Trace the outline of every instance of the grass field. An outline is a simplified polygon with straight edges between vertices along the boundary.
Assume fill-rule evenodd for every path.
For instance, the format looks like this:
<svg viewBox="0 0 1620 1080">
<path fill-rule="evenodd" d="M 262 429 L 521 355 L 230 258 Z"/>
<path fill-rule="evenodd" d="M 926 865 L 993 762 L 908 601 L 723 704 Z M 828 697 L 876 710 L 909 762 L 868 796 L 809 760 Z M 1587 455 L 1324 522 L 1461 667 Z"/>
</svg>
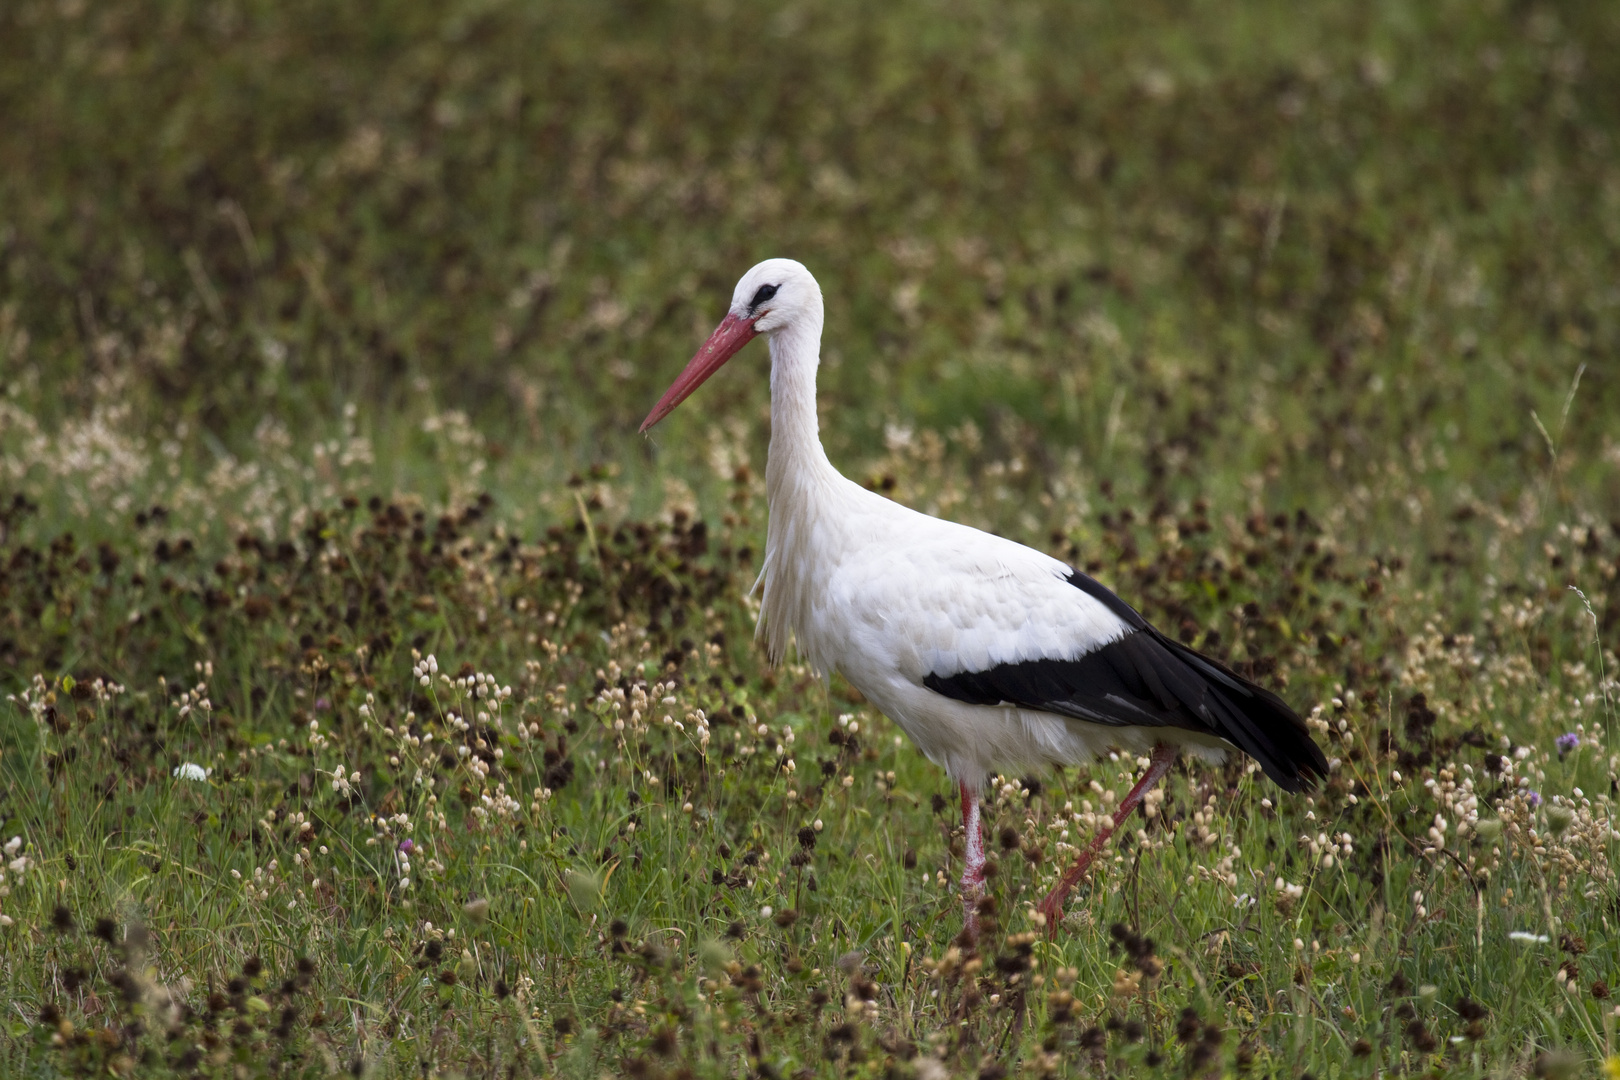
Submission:
<svg viewBox="0 0 1620 1080">
<path fill-rule="evenodd" d="M 5 1075 L 716 1076 L 1579 1076 L 1620 1074 L 1620 821 L 1620 8 L 1611 3 L 1003 3 L 897 0 L 889 5 L 361 0 L 13 0 L 0 6 L 0 705 L 0 1067 Z M 1021 539 L 1088 569 L 1168 631 L 1280 689 L 1337 764 L 1313 795 L 1285 796 L 1248 767 L 1181 765 L 1046 941 L 1030 909 L 1138 771 L 1131 759 L 992 783 L 993 911 L 979 949 L 957 941 L 962 837 L 949 782 L 843 681 L 766 665 L 752 639 L 768 419 L 764 349 L 745 352 L 647 440 L 634 427 L 720 315 L 736 277 L 772 254 L 805 261 L 826 291 L 822 433 L 835 464 L 904 503 Z"/>
</svg>

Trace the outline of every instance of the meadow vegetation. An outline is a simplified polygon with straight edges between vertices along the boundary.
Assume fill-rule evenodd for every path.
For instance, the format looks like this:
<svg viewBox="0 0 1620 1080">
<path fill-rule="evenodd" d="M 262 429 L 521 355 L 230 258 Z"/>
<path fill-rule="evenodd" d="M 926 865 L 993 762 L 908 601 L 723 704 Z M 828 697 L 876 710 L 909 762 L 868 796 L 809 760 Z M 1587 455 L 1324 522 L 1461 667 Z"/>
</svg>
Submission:
<svg viewBox="0 0 1620 1080">
<path fill-rule="evenodd" d="M 950 1076 L 1579 1076 L 1615 1060 L 1620 969 L 1620 660 L 1620 7 L 1529 3 L 838 3 L 203 0 L 10 0 L 0 11 L 0 1069 L 11 1075 Z M 986 809 L 995 869 L 981 942 L 959 941 L 961 831 L 949 782 L 849 687 L 790 663 L 771 671 L 752 641 L 768 395 L 763 348 L 743 354 L 647 440 L 634 426 L 719 316 L 738 274 L 772 254 L 805 261 L 828 294 L 821 386 L 823 438 L 840 468 L 898 500 L 1048 549 L 1110 584 L 1164 629 L 1276 687 L 1308 717 L 1334 768 L 1313 794 L 1285 796 L 1246 763 L 1180 766 L 1046 938 L 1031 907 L 1132 781 L 1137 761 L 993 780 Z"/>
</svg>

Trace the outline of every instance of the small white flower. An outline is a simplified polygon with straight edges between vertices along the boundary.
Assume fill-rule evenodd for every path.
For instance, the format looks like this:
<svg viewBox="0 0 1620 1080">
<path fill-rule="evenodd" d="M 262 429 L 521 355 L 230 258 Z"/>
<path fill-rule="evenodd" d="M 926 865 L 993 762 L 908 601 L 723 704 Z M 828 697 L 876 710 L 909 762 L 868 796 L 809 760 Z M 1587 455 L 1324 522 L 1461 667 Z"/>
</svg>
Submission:
<svg viewBox="0 0 1620 1080">
<path fill-rule="evenodd" d="M 1545 943 L 1549 941 L 1549 936 L 1542 934 L 1538 934 L 1522 931 L 1512 931 L 1509 935 L 1510 940 L 1528 943 Z"/>
<path fill-rule="evenodd" d="M 185 762 L 173 770 L 172 776 L 176 778 L 196 782 L 206 781 L 211 771 L 198 764 L 190 762 Z"/>
</svg>

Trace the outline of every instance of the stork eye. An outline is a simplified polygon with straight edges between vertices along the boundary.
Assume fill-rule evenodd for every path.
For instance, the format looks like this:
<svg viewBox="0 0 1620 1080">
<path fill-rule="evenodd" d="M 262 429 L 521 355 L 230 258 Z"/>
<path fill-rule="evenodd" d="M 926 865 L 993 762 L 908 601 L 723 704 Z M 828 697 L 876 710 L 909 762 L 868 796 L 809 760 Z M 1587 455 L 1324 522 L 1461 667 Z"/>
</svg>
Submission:
<svg viewBox="0 0 1620 1080">
<path fill-rule="evenodd" d="M 750 303 L 750 310 L 758 309 L 759 305 L 771 299 L 777 292 L 778 286 L 769 284 L 760 287 L 754 295 Z"/>
</svg>

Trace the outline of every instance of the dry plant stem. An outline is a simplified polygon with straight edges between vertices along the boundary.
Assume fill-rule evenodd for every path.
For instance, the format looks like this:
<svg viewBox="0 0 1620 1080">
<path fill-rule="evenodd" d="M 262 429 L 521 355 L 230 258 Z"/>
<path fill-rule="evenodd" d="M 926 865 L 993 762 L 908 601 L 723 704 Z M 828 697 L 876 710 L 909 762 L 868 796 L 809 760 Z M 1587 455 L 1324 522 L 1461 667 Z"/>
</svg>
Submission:
<svg viewBox="0 0 1620 1080">
<path fill-rule="evenodd" d="M 1536 411 L 1532 408 L 1532 418 L 1548 449 L 1550 461 L 1541 499 L 1537 510 L 1538 520 L 1545 512 L 1547 502 L 1555 495 L 1559 469 L 1559 457 L 1562 441 L 1567 429 L 1568 416 L 1587 366 L 1583 362 L 1577 368 L 1561 410 L 1557 438 L 1550 435 Z"/>
<path fill-rule="evenodd" d="M 1163 777 L 1175 762 L 1178 752 L 1176 747 L 1160 744 L 1151 751 L 1149 767 L 1123 800 L 1112 820 L 1105 829 L 1100 830 L 1075 862 L 1037 907 L 1045 915 L 1048 937 L 1054 936 L 1063 914 L 1062 908 L 1067 895 L 1084 876 L 1109 839 L 1147 794 Z"/>
</svg>

